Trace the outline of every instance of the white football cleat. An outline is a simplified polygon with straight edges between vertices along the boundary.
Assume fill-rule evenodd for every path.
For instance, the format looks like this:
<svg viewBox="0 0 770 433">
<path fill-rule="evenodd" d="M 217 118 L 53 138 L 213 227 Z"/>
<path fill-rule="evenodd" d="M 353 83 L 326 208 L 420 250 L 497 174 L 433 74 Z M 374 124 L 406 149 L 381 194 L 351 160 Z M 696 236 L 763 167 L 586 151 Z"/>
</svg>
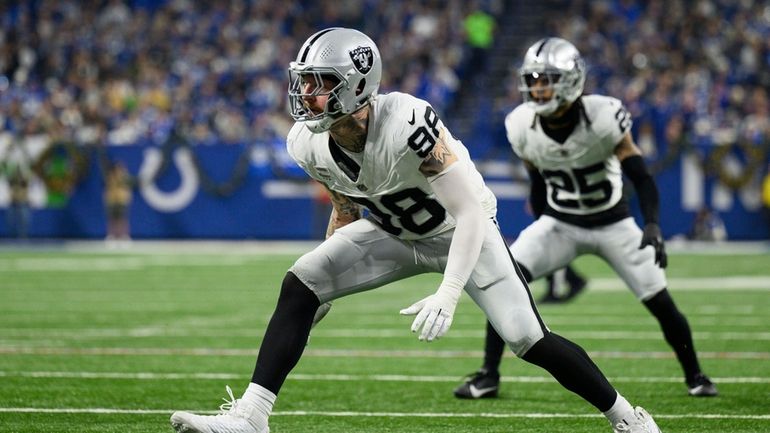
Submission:
<svg viewBox="0 0 770 433">
<path fill-rule="evenodd" d="M 636 407 L 634 410 L 634 417 L 630 419 L 624 419 L 613 427 L 614 433 L 662 433 L 661 431 L 651 416 L 641 407 Z"/>
<path fill-rule="evenodd" d="M 258 414 L 254 406 L 241 401 L 234 398 L 231 388 L 227 385 L 226 389 L 231 400 L 224 399 L 225 403 L 220 406 L 220 415 L 196 415 L 188 412 L 178 411 L 173 413 L 170 419 L 172 427 L 177 433 L 269 433 L 269 425 L 259 430 L 257 424 Z"/>
</svg>

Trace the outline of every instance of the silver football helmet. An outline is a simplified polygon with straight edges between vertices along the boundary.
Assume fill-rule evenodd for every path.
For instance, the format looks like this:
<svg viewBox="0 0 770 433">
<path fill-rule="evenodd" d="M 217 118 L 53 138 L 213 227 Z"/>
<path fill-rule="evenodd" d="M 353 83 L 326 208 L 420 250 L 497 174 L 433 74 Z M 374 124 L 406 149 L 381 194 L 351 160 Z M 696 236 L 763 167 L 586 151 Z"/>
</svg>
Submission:
<svg viewBox="0 0 770 433">
<path fill-rule="evenodd" d="M 519 71 L 520 77 L 519 89 L 522 93 L 524 101 L 540 115 L 549 116 L 562 106 L 572 103 L 582 95 L 586 76 L 585 69 L 585 64 L 578 50 L 572 43 L 560 38 L 553 37 L 539 40 L 529 48 L 525 55 L 523 63 Z M 553 95 L 548 101 L 540 101 L 533 97 L 533 84 L 544 76 L 547 82 L 546 88 L 552 88 Z"/>
<path fill-rule="evenodd" d="M 368 36 L 354 29 L 342 28 L 329 28 L 313 34 L 302 46 L 295 61 L 291 62 L 289 67 L 290 83 L 288 92 L 291 116 L 297 121 L 304 122 L 312 132 L 317 133 L 329 130 L 335 122 L 369 103 L 376 94 L 380 84 L 382 72 L 381 56 L 376 45 Z M 313 112 L 305 104 L 302 98 L 327 94 L 323 86 L 324 80 L 334 86 L 328 93 L 329 97 L 322 113 Z"/>
</svg>

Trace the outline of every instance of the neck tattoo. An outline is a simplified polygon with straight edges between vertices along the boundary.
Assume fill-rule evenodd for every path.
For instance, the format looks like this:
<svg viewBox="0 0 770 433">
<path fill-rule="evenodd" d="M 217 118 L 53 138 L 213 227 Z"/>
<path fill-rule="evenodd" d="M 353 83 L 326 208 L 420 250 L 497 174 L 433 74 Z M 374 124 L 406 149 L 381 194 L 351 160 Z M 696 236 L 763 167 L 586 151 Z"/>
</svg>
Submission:
<svg viewBox="0 0 770 433">
<path fill-rule="evenodd" d="M 362 121 L 349 116 L 348 119 L 342 121 L 330 132 L 336 144 L 347 150 L 356 153 L 362 152 L 365 147 L 367 135 L 366 118 Z"/>
</svg>

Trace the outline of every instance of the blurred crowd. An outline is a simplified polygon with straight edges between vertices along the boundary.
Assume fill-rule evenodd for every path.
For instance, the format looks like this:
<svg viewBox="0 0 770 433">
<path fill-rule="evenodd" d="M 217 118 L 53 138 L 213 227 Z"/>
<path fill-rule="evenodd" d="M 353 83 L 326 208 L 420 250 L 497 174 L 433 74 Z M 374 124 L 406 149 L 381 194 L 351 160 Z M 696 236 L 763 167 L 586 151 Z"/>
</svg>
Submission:
<svg viewBox="0 0 770 433">
<path fill-rule="evenodd" d="M 640 146 L 652 159 L 665 157 L 657 153 L 685 143 L 691 146 L 709 146 L 740 143 L 768 148 L 770 138 L 770 1 L 733 0 L 548 0 L 548 9 L 560 12 L 548 15 L 546 33 L 573 41 L 585 58 L 588 66 L 586 92 L 610 95 L 622 100 L 635 118 L 634 133 Z M 500 117 L 521 100 L 516 87 L 517 81 L 509 84 L 508 95 L 497 102 Z"/>
<path fill-rule="evenodd" d="M 262 0 L 231 0 L 212 2 L 183 0 L 32 0 L 0 2 L 0 124 L 4 133 L 19 136 L 45 134 L 52 139 L 85 144 L 163 143 L 173 129 L 195 144 L 281 141 L 292 124 L 286 109 L 287 68 L 304 40 L 319 29 L 332 26 L 355 27 L 371 35 L 385 55 L 382 91 L 399 89 L 429 100 L 440 113 L 452 103 L 469 56 L 462 21 L 482 4 L 491 11 L 501 9 L 495 1 L 467 2 L 460 0 L 327 0 L 274 1 Z"/>
<path fill-rule="evenodd" d="M 492 45 L 490 40 L 474 42 L 470 17 L 481 10 L 500 17 L 505 0 L 456 0 L 301 0 L 297 1 L 237 0 L 202 2 L 187 0 L 33 0 L 0 2 L 0 124 L 4 133 L 28 137 L 38 134 L 81 144 L 163 143 L 174 129 L 194 144 L 259 142 L 280 143 L 291 125 L 286 109 L 287 66 L 304 40 L 318 29 L 331 26 L 353 26 L 373 36 L 385 58 L 382 91 L 401 90 L 429 100 L 441 114 L 451 109 L 464 77 L 482 61 L 478 44 Z M 546 24 L 541 35 L 558 35 L 574 42 L 585 56 L 589 69 L 586 92 L 608 94 L 622 99 L 634 116 L 637 141 L 649 156 L 684 139 L 693 144 L 766 143 L 770 135 L 770 2 L 742 0 L 547 0 Z M 502 131 L 502 116 L 521 100 L 515 80 L 507 80 L 508 94 L 488 95 L 496 104 L 495 127 Z M 511 54 L 511 65 L 517 65 L 523 53 Z M 491 136 L 506 146 L 503 133 Z"/>
</svg>

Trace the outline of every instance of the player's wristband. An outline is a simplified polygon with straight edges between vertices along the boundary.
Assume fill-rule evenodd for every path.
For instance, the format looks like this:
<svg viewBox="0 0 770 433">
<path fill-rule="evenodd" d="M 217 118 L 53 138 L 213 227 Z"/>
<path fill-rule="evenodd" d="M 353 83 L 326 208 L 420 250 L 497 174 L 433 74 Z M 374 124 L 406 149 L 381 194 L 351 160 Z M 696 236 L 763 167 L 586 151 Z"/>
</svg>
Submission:
<svg viewBox="0 0 770 433">
<path fill-rule="evenodd" d="M 436 292 L 447 297 L 452 300 L 456 304 L 459 300 L 463 289 L 466 283 L 466 281 L 461 278 L 454 275 L 448 274 L 444 274 L 443 280 Z"/>
</svg>

